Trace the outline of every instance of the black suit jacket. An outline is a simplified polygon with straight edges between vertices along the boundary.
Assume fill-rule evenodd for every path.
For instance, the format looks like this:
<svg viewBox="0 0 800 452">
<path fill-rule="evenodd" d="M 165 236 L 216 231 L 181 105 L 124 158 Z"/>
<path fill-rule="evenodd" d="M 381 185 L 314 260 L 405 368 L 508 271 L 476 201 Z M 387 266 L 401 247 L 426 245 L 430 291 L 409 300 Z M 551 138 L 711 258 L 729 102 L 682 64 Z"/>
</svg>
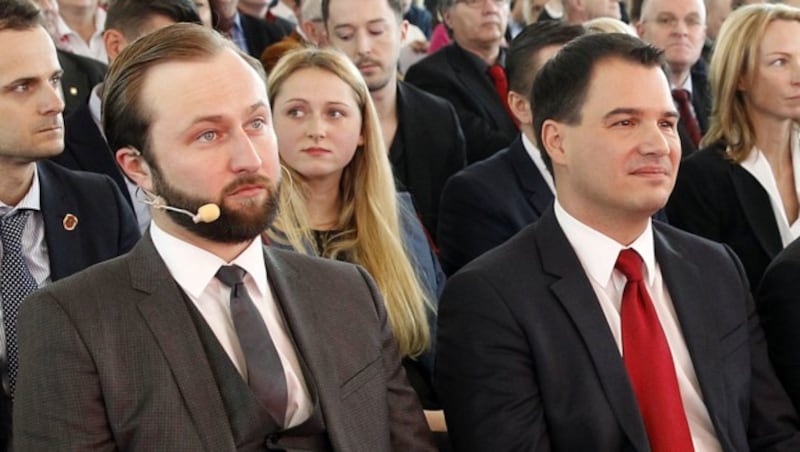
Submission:
<svg viewBox="0 0 800 452">
<path fill-rule="evenodd" d="M 470 163 L 483 159 L 508 146 L 518 133 L 517 129 L 497 93 L 488 74 L 479 72 L 467 51 L 453 43 L 411 66 L 405 76 L 405 80 L 426 91 L 449 100 L 455 108 L 465 135 L 467 146 L 467 159 Z"/>
<path fill-rule="evenodd" d="M 423 91 L 399 80 L 397 92 L 397 102 L 403 147 L 401 151 L 404 157 L 407 175 L 397 174 L 399 181 L 412 195 L 417 210 L 424 225 L 431 235 L 436 233 L 440 197 L 447 179 L 465 166 L 466 162 L 465 140 L 454 109 L 446 100 Z M 397 151 L 393 143 L 391 151 Z"/>
<path fill-rule="evenodd" d="M 551 208 L 539 220 L 502 245 L 470 263 L 448 281 L 439 308 L 439 335 L 436 368 L 437 381 L 455 451 L 650 451 L 645 427 L 621 356 L 591 284 Z M 654 250 L 697 376 L 704 402 L 723 451 L 773 450 L 800 450 L 796 414 L 769 363 L 764 338 L 740 263 L 728 248 L 686 233 L 659 222 L 654 222 Z M 706 277 L 712 268 L 713 278 Z"/>
<path fill-rule="evenodd" d="M 239 13 L 242 29 L 248 48 L 248 53 L 253 57 L 258 59 L 266 47 L 279 41 L 287 34 L 279 25 L 247 14 Z"/>
<path fill-rule="evenodd" d="M 55 162 L 69 169 L 85 171 L 107 175 L 115 181 L 126 201 L 132 206 L 132 201 L 123 175 L 116 162 L 115 157 L 93 119 L 87 101 L 65 119 L 65 148 L 63 152 L 51 159 Z"/>
<path fill-rule="evenodd" d="M 131 252 L 34 293 L 21 308 L 18 328 L 22 350 L 15 404 L 15 451 L 186 451 L 233 452 L 239 450 L 206 352 L 183 295 L 147 234 Z M 274 249 L 265 249 L 264 256 L 270 287 L 297 350 L 311 374 L 307 381 L 313 381 L 332 448 L 338 451 L 426 451 L 433 450 L 420 405 L 405 378 L 381 297 L 370 277 L 357 266 Z"/>
<path fill-rule="evenodd" d="M 690 75 L 692 80 L 692 105 L 700 127 L 702 135 L 708 131 L 712 103 L 706 63 L 701 59 L 692 67 Z M 682 156 L 685 158 L 697 151 L 697 148 L 691 140 L 684 121 L 682 118 L 678 124 L 678 128 L 682 149 Z"/>
<path fill-rule="evenodd" d="M 49 161 L 40 161 L 37 165 L 40 188 L 40 206 L 44 222 L 45 242 L 48 252 L 51 281 L 57 281 L 80 271 L 90 266 L 125 253 L 131 249 L 141 236 L 132 210 L 122 197 L 114 183 L 105 176 L 67 170 Z M 5 398 L 4 391 L 0 391 L 0 449 L 5 450 L 3 435 L 7 436 L 10 430 L 10 402 Z M 72 231 L 65 227 L 64 219 L 69 214 L 75 215 L 78 222 Z"/>
<path fill-rule="evenodd" d="M 440 251 L 440 261 L 446 274 L 452 274 L 474 258 L 503 243 L 526 226 L 536 221 L 552 203 L 554 196 L 542 175 L 523 146 L 522 139 L 518 136 L 509 147 L 482 161 L 471 165 L 450 178 L 445 187 L 442 197 L 437 238 Z"/>
<path fill-rule="evenodd" d="M 682 162 L 675 187 L 666 208 L 670 224 L 703 237 L 726 244 L 731 247 L 741 260 L 747 273 L 751 289 L 755 291 L 766 267 L 781 250 L 783 246 L 768 194 L 751 174 L 739 165 L 727 160 L 724 155 L 726 145 L 719 143 L 697 153 Z"/>
<path fill-rule="evenodd" d="M 757 302 L 768 344 L 770 357 L 775 368 L 776 373 L 786 389 L 796 409 L 800 410 L 800 327 L 800 280 L 800 241 L 795 240 L 776 256 L 765 272 L 757 292 Z"/>
<path fill-rule="evenodd" d="M 107 66 L 101 62 L 93 59 L 60 50 L 56 50 L 59 62 L 63 71 L 62 79 L 61 83 L 64 96 L 65 108 L 63 113 L 65 117 L 87 101 L 92 88 L 97 84 L 103 81 L 107 70 Z"/>
</svg>

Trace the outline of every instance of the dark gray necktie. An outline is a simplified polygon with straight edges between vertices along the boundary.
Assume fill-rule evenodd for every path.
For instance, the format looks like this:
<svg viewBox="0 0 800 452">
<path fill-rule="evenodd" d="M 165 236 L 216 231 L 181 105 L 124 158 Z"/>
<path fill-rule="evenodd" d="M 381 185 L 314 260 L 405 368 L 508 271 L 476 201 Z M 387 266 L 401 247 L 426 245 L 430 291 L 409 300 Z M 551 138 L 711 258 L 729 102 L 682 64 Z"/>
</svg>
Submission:
<svg viewBox="0 0 800 452">
<path fill-rule="evenodd" d="M 24 298 L 38 288 L 37 284 L 25 262 L 22 251 L 21 240 L 26 223 L 31 214 L 31 210 L 19 210 L 0 219 L 0 237 L 2 241 L 2 270 L 0 277 L 0 296 L 2 296 L 3 322 L 5 337 L 8 384 L 8 392 L 13 398 L 18 362 L 18 357 L 16 327 L 18 310 Z"/>
<path fill-rule="evenodd" d="M 275 346 L 270 336 L 263 319 L 252 300 L 243 282 L 246 271 L 237 266 L 221 266 L 216 275 L 222 283 L 231 288 L 230 305 L 232 319 L 246 363 L 249 385 L 256 397 L 279 425 L 284 426 L 288 396 L 285 374 Z"/>
</svg>

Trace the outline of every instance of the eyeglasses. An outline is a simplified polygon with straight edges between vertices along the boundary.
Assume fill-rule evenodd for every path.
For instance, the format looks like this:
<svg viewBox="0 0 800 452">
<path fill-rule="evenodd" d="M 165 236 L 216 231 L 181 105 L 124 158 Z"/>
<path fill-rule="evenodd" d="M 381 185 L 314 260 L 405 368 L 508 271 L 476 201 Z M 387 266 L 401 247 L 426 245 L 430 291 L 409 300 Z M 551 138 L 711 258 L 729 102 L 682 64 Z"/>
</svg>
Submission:
<svg viewBox="0 0 800 452">
<path fill-rule="evenodd" d="M 688 29 L 696 29 L 705 25 L 698 15 L 691 15 L 687 16 L 682 19 L 670 14 L 663 14 L 657 16 L 654 21 L 659 27 L 668 28 L 673 29 L 677 27 L 680 22 L 684 23 Z"/>
<path fill-rule="evenodd" d="M 473 8 L 479 8 L 483 6 L 487 0 L 460 0 L 456 0 L 456 3 L 461 3 L 468 7 Z M 493 3 L 496 7 L 501 8 L 510 6 L 510 0 L 488 0 L 489 2 Z"/>
</svg>

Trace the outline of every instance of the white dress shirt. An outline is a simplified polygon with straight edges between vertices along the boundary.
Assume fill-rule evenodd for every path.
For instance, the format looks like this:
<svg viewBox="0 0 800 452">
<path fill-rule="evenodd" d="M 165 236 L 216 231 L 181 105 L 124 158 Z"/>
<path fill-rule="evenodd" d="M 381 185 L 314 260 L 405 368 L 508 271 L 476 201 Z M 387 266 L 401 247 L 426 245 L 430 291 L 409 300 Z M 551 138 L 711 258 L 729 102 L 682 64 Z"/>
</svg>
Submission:
<svg viewBox="0 0 800 452">
<path fill-rule="evenodd" d="M 171 275 L 195 305 L 246 382 L 248 378 L 245 360 L 238 340 L 230 313 L 230 289 L 214 277 L 221 265 L 237 265 L 247 272 L 244 279 L 245 287 L 261 315 L 277 350 L 285 372 L 288 394 L 288 402 L 285 423 L 286 428 L 300 424 L 311 416 L 313 408 L 296 352 L 289 336 L 288 329 L 268 285 L 261 238 L 257 238 L 237 257 L 230 263 L 207 251 L 183 241 L 161 229 L 155 222 L 151 222 L 150 231 L 154 246 L 166 265 Z"/>
<path fill-rule="evenodd" d="M 671 351 L 682 401 L 691 433 L 695 451 L 722 451 L 704 402 L 697 378 L 668 289 L 663 280 L 659 264 L 655 258 L 653 231 L 650 221 L 644 232 L 629 246 L 624 246 L 607 236 L 582 223 L 568 213 L 556 199 L 554 206 L 555 216 L 577 256 L 593 288 L 620 353 L 622 355 L 622 343 L 620 309 L 626 278 L 614 267 L 621 249 L 632 248 L 640 255 L 644 263 L 644 280 Z"/>
<path fill-rule="evenodd" d="M 739 164 L 755 178 L 768 194 L 774 217 L 779 230 L 783 247 L 785 247 L 800 235 L 800 215 L 790 225 L 788 220 L 774 174 L 767 159 L 758 148 L 753 148 L 749 156 Z M 795 192 L 800 200 L 800 136 L 795 128 L 791 136 L 791 152 Z"/>
</svg>

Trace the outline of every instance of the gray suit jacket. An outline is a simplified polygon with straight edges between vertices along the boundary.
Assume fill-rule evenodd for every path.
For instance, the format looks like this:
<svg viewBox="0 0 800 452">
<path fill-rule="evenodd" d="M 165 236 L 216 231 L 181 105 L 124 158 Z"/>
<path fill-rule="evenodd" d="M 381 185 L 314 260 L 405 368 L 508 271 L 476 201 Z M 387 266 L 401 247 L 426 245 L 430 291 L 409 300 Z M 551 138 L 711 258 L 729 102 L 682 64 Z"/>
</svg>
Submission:
<svg viewBox="0 0 800 452">
<path fill-rule="evenodd" d="M 127 255 L 104 263 L 36 292 L 23 304 L 18 323 L 21 357 L 14 416 L 14 446 L 16 451 L 232 451 L 236 448 L 217 385 L 180 288 L 171 277 L 148 235 Z M 333 449 L 342 451 L 431 450 L 429 435 L 420 407 L 405 377 L 380 296 L 369 276 L 360 268 L 335 261 L 312 258 L 286 251 L 266 249 L 264 255 L 270 284 L 299 350 L 316 382 L 323 417 Z"/>
</svg>

